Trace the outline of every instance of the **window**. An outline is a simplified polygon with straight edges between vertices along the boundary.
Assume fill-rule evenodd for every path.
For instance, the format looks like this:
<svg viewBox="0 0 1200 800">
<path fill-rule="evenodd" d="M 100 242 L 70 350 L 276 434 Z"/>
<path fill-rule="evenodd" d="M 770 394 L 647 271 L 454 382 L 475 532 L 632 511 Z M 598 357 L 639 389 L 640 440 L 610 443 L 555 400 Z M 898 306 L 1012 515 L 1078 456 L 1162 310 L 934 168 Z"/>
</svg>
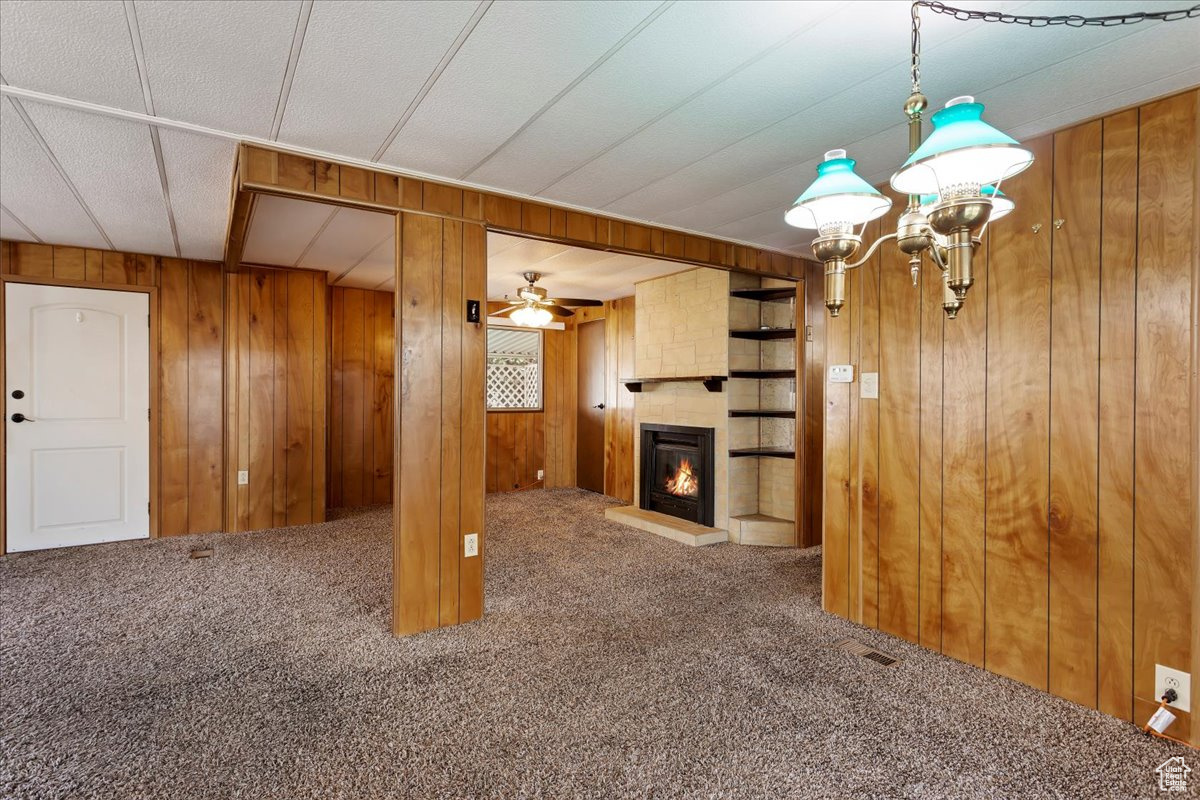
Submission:
<svg viewBox="0 0 1200 800">
<path fill-rule="evenodd" d="M 487 382 L 486 386 L 487 406 L 488 410 L 540 410 L 542 406 L 542 330 L 518 330 L 489 326 L 487 334 Z"/>
</svg>

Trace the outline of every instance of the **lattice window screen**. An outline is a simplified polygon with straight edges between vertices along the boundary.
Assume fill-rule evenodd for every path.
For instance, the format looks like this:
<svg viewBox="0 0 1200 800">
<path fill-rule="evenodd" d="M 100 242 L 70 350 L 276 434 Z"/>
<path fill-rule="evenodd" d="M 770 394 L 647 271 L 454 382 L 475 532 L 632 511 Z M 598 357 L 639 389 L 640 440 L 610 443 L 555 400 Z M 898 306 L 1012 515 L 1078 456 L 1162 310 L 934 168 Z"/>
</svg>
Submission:
<svg viewBox="0 0 1200 800">
<path fill-rule="evenodd" d="M 489 362 L 487 372 L 487 407 L 492 408 L 540 408 L 538 367 L 537 363 L 522 364 Z"/>
</svg>

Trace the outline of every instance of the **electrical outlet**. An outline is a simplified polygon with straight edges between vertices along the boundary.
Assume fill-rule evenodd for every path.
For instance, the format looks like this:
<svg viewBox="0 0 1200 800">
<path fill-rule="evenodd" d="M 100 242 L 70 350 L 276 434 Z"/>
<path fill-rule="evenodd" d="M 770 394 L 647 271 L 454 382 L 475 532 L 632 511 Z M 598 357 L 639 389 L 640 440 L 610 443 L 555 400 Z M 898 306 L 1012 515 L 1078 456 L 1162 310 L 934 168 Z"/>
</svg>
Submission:
<svg viewBox="0 0 1200 800">
<path fill-rule="evenodd" d="M 1155 700 L 1160 699 L 1169 689 L 1173 689 L 1178 695 L 1176 701 L 1169 704 L 1170 707 L 1184 711 L 1190 711 L 1190 674 L 1185 672 L 1167 667 L 1156 663 L 1155 674 Z"/>
<path fill-rule="evenodd" d="M 239 470 L 237 474 L 237 481 L 238 485 L 248 485 L 249 481 L 248 476 L 248 470 Z"/>
<path fill-rule="evenodd" d="M 471 557 L 478 556 L 478 533 L 470 533 L 465 535 L 464 540 L 464 557 Z"/>
<path fill-rule="evenodd" d="M 878 399 L 879 395 L 879 374 L 876 372 L 863 372 L 860 376 L 860 397 L 864 399 Z"/>
<path fill-rule="evenodd" d="M 538 470 L 537 471 L 537 480 L 540 480 L 539 481 L 544 479 L 544 470 L 540 469 Z"/>
</svg>

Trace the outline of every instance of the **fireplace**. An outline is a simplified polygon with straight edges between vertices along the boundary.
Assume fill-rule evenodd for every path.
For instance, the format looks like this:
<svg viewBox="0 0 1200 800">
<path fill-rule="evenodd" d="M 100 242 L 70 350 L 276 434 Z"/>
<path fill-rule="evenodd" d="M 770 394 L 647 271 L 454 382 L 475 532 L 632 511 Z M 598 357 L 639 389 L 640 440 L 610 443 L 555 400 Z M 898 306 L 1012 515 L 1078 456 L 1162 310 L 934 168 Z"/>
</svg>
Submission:
<svg viewBox="0 0 1200 800">
<path fill-rule="evenodd" d="M 714 516 L 714 429 L 708 428 L 642 423 L 641 428 L 641 478 L 640 507 L 711 527 Z"/>
</svg>

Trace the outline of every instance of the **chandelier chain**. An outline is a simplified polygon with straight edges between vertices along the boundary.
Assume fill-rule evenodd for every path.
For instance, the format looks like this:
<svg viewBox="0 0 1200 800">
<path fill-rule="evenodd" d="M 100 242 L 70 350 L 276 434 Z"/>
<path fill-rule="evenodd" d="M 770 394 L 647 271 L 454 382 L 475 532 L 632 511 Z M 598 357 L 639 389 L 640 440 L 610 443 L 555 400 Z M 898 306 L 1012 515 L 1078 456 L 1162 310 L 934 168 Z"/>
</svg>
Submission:
<svg viewBox="0 0 1200 800">
<path fill-rule="evenodd" d="M 911 9 L 912 23 L 911 54 L 911 71 L 912 93 L 916 94 L 920 92 L 920 21 L 918 10 L 921 3 L 914 2 Z"/>
<path fill-rule="evenodd" d="M 934 0 L 917 0 L 913 5 L 914 21 L 916 17 L 916 6 L 923 6 L 938 14 L 950 15 L 960 21 L 979 21 L 1024 25 L 1034 28 L 1057 26 L 1080 27 L 1091 26 L 1112 27 L 1150 21 L 1169 22 L 1192 18 L 1200 18 L 1200 3 L 1188 8 L 1157 12 L 1135 12 L 1110 16 L 1087 17 L 1076 15 L 1041 16 L 1009 14 L 997 11 L 981 11 L 955 8 Z M 914 48 L 918 41 L 914 22 Z M 914 49 L 914 77 L 916 74 L 916 53 Z"/>
</svg>

